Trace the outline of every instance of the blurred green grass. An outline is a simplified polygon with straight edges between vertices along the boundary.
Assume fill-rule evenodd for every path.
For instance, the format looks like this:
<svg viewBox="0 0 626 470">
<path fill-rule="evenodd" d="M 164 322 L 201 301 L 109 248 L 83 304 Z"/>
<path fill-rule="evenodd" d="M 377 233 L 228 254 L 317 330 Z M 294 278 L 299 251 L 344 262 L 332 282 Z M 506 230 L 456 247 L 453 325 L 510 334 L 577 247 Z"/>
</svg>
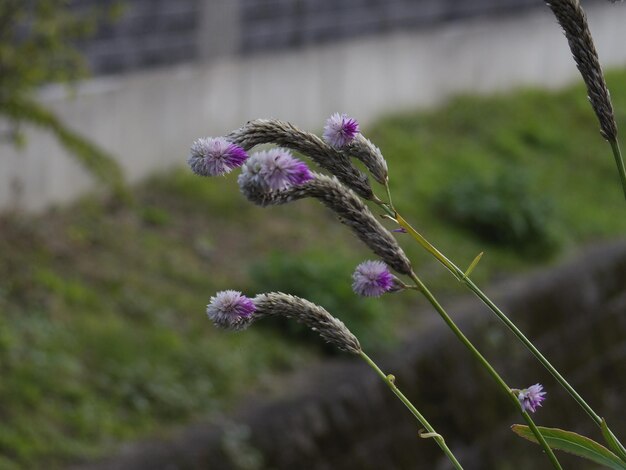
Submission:
<svg viewBox="0 0 626 470">
<path fill-rule="evenodd" d="M 92 196 L 37 217 L 6 215 L 0 221 L 0 468 L 58 467 L 69 459 L 90 457 L 109 451 L 120 441 L 166 432 L 174 425 L 200 419 L 228 408 L 252 388 L 271 394 L 273 374 L 303 366 L 318 356 L 320 350 L 290 339 L 280 329 L 256 328 L 235 335 L 216 331 L 205 318 L 204 306 L 215 291 L 235 287 L 250 295 L 265 289 L 296 290 L 324 304 L 362 335 L 365 344 L 377 348 L 389 343 L 392 331 L 407 321 L 413 301 L 404 296 L 359 300 L 348 292 L 353 265 L 371 256 L 331 215 L 311 200 L 265 210 L 249 205 L 236 190 L 236 175 L 208 180 L 194 176 L 184 169 L 157 176 L 134 189 L 139 204 L 123 208 Z M 460 182 L 494 180 L 522 168 L 528 182 L 523 197 L 551 203 L 550 227 L 559 241 L 560 257 L 586 243 L 626 234 L 626 209 L 609 147 L 600 137 L 582 86 L 556 92 L 525 90 L 494 97 L 458 97 L 437 110 L 385 117 L 366 133 L 382 149 L 389 163 L 394 202 L 420 231 L 460 266 L 467 266 L 479 251 L 487 252 L 472 277 L 482 282 L 558 260 L 559 256 L 532 258 L 513 244 L 489 244 L 470 229 L 450 224 L 436 200 Z M 404 235 L 399 236 L 422 276 L 442 294 L 460 292 L 450 276 Z M 613 72 L 607 78 L 617 110 L 626 110 L 626 72 Z M 626 116 L 622 111 L 617 122 L 626 124 Z"/>
</svg>

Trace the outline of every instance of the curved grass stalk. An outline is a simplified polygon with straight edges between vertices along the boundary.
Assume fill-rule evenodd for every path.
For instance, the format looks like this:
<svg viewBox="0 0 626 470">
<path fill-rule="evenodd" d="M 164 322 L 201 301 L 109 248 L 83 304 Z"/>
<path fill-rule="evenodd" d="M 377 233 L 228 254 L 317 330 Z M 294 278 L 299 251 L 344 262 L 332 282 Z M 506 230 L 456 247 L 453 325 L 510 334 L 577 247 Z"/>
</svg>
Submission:
<svg viewBox="0 0 626 470">
<path fill-rule="evenodd" d="M 554 453 L 530 416 L 524 409 L 511 389 L 493 367 L 464 334 L 430 291 L 417 275 L 413 272 L 410 276 L 415 283 L 415 289 L 422 293 L 435 309 L 447 325 L 457 337 L 466 347 L 474 357 L 496 382 L 509 398 L 526 422 L 553 465 L 555 469 L 563 470 Z"/>
<path fill-rule="evenodd" d="M 423 437 L 433 438 L 437 444 L 448 458 L 453 465 L 458 470 L 463 470 L 462 466 L 448 447 L 444 439 L 432 426 L 403 393 L 397 388 L 393 376 L 387 375 L 379 368 L 373 360 L 362 351 L 360 351 L 360 355 L 365 362 L 376 371 L 377 375 L 385 382 L 392 391 L 409 410 L 418 421 L 428 432 L 427 434 L 419 434 Z"/>
</svg>

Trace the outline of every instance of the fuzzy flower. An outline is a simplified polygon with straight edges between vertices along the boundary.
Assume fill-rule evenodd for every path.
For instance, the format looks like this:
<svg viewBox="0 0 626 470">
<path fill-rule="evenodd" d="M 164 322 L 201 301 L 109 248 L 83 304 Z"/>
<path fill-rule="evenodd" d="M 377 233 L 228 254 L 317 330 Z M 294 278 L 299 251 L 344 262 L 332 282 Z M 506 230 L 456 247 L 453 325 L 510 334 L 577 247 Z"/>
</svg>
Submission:
<svg viewBox="0 0 626 470">
<path fill-rule="evenodd" d="M 330 145 L 335 148 L 342 148 L 351 142 L 359 132 L 359 124 L 355 119 L 351 118 L 344 114 L 335 113 L 327 119 L 323 134 L 324 140 Z"/>
<path fill-rule="evenodd" d="M 213 138 L 198 138 L 192 145 L 189 158 L 188 163 L 194 173 L 203 176 L 212 176 L 225 175 L 237 167 L 241 166 L 246 160 L 248 156 L 245 150 L 239 146 L 230 142 L 223 137 Z"/>
<path fill-rule="evenodd" d="M 245 328 L 252 320 L 252 315 L 256 309 L 255 305 L 252 300 L 242 294 L 241 292 L 233 290 L 228 290 L 219 292 L 211 298 L 206 310 L 208 317 L 213 321 L 216 326 L 227 329 L 232 329 L 236 330 Z"/>
<path fill-rule="evenodd" d="M 227 139 L 245 149 L 249 150 L 258 145 L 267 144 L 274 144 L 300 153 L 307 156 L 315 163 L 335 176 L 346 186 L 353 190 L 364 199 L 369 200 L 375 199 L 371 186 L 366 175 L 355 167 L 348 156 L 330 146 L 316 135 L 299 129 L 290 123 L 278 120 L 257 119 L 248 122 L 240 128 L 228 134 Z"/>
<path fill-rule="evenodd" d="M 272 191 L 284 190 L 293 186 L 296 186 L 313 179 L 313 175 L 305 164 L 299 160 L 293 157 L 289 151 L 281 148 L 276 148 L 266 151 L 261 151 L 256 153 L 251 156 L 242 169 L 242 174 L 240 178 L 245 181 L 250 181 L 257 185 Z"/>
<path fill-rule="evenodd" d="M 366 261 L 358 265 L 352 277 L 353 281 L 352 287 L 355 293 L 359 295 L 371 297 L 377 297 L 384 293 L 393 289 L 395 284 L 394 277 L 390 272 L 386 264 L 381 261 Z"/>
<path fill-rule="evenodd" d="M 524 411 L 535 412 L 538 407 L 542 406 L 542 403 L 545 399 L 546 392 L 543 391 L 543 386 L 539 383 L 529 387 L 518 392 L 518 399 Z"/>
</svg>

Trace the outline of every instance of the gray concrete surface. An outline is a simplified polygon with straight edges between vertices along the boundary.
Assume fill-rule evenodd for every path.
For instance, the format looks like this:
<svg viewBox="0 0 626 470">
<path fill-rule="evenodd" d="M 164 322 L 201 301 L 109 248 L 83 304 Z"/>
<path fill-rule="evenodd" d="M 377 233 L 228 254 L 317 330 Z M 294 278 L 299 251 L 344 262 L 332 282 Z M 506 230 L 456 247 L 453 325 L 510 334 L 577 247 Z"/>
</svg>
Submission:
<svg viewBox="0 0 626 470">
<path fill-rule="evenodd" d="M 434 105 L 459 92 L 490 93 L 527 85 L 557 87 L 580 79 L 563 36 L 549 11 L 545 8 L 496 18 L 476 18 L 411 32 L 401 32 L 277 53 L 215 60 L 205 63 L 95 79 L 81 85 L 74 96 L 58 86 L 42 91 L 42 100 L 52 107 L 66 122 L 118 156 L 130 181 L 136 181 L 153 172 L 183 164 L 190 144 L 195 138 L 205 135 L 220 135 L 256 117 L 273 117 L 288 120 L 308 129 L 320 130 L 327 115 L 335 111 L 348 112 L 366 125 L 385 113 Z M 17 151 L 6 145 L 0 146 L 0 210 L 17 208 L 36 211 L 57 203 L 64 203 L 95 187 L 94 182 L 48 134 L 34 130 L 25 149 Z M 626 66 L 626 6 L 607 2 L 589 6 L 588 15 L 604 67 Z"/>
<path fill-rule="evenodd" d="M 120 14 L 113 22 L 102 18 L 93 35 L 80 41 L 79 47 L 85 55 L 95 75 L 118 73 L 196 61 L 222 55 L 249 54 L 302 47 L 400 30 L 413 29 L 447 22 L 532 8 L 544 8 L 542 2 L 537 0 L 255 0 L 124 0 Z M 70 4 L 76 12 L 85 12 L 111 2 L 99 0 L 81 0 Z M 585 0 L 586 5 L 592 2 L 603 2 L 607 0 Z"/>
</svg>

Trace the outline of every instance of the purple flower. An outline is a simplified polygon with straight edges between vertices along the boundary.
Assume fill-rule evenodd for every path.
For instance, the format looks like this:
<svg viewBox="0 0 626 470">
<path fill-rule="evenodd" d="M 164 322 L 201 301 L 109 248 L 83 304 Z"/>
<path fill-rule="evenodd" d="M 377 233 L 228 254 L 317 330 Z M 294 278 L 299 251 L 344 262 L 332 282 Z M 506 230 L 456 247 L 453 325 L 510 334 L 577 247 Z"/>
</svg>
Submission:
<svg viewBox="0 0 626 470">
<path fill-rule="evenodd" d="M 252 300 L 242 294 L 241 292 L 233 290 L 228 290 L 219 292 L 211 298 L 206 310 L 208 317 L 213 321 L 216 326 L 227 329 L 244 329 L 252 320 L 252 315 L 255 311 L 256 307 Z"/>
<path fill-rule="evenodd" d="M 393 229 L 392 232 L 401 233 L 407 233 L 407 230 L 403 227 L 399 227 L 401 228 Z"/>
<path fill-rule="evenodd" d="M 359 124 L 355 119 L 351 118 L 344 114 L 335 113 L 327 119 L 326 124 L 324 128 L 323 135 L 324 140 L 333 147 L 337 148 L 341 148 L 350 143 L 359 132 Z"/>
<path fill-rule="evenodd" d="M 518 392 L 518 399 L 524 411 L 529 411 L 534 413 L 538 407 L 542 406 L 542 403 L 545 399 L 546 392 L 543 391 L 543 386 L 538 383 Z"/>
<path fill-rule="evenodd" d="M 352 289 L 359 295 L 371 297 L 377 297 L 386 292 L 390 291 L 395 285 L 394 277 L 390 272 L 386 264 L 381 261 L 365 261 L 357 266 L 352 276 L 353 280 Z"/>
<path fill-rule="evenodd" d="M 200 138 L 193 143 L 188 160 L 188 163 L 194 173 L 203 176 L 213 176 L 224 175 L 243 164 L 248 157 L 246 151 L 239 146 L 230 142 L 223 137 L 213 138 Z"/>
<path fill-rule="evenodd" d="M 277 148 L 266 151 L 261 151 L 256 153 L 251 156 L 242 169 L 242 179 L 247 180 L 254 179 L 256 183 L 272 191 L 283 190 L 295 185 L 299 185 L 314 178 L 313 175 L 306 165 L 301 161 L 293 157 L 288 150 L 280 148 Z"/>
</svg>

